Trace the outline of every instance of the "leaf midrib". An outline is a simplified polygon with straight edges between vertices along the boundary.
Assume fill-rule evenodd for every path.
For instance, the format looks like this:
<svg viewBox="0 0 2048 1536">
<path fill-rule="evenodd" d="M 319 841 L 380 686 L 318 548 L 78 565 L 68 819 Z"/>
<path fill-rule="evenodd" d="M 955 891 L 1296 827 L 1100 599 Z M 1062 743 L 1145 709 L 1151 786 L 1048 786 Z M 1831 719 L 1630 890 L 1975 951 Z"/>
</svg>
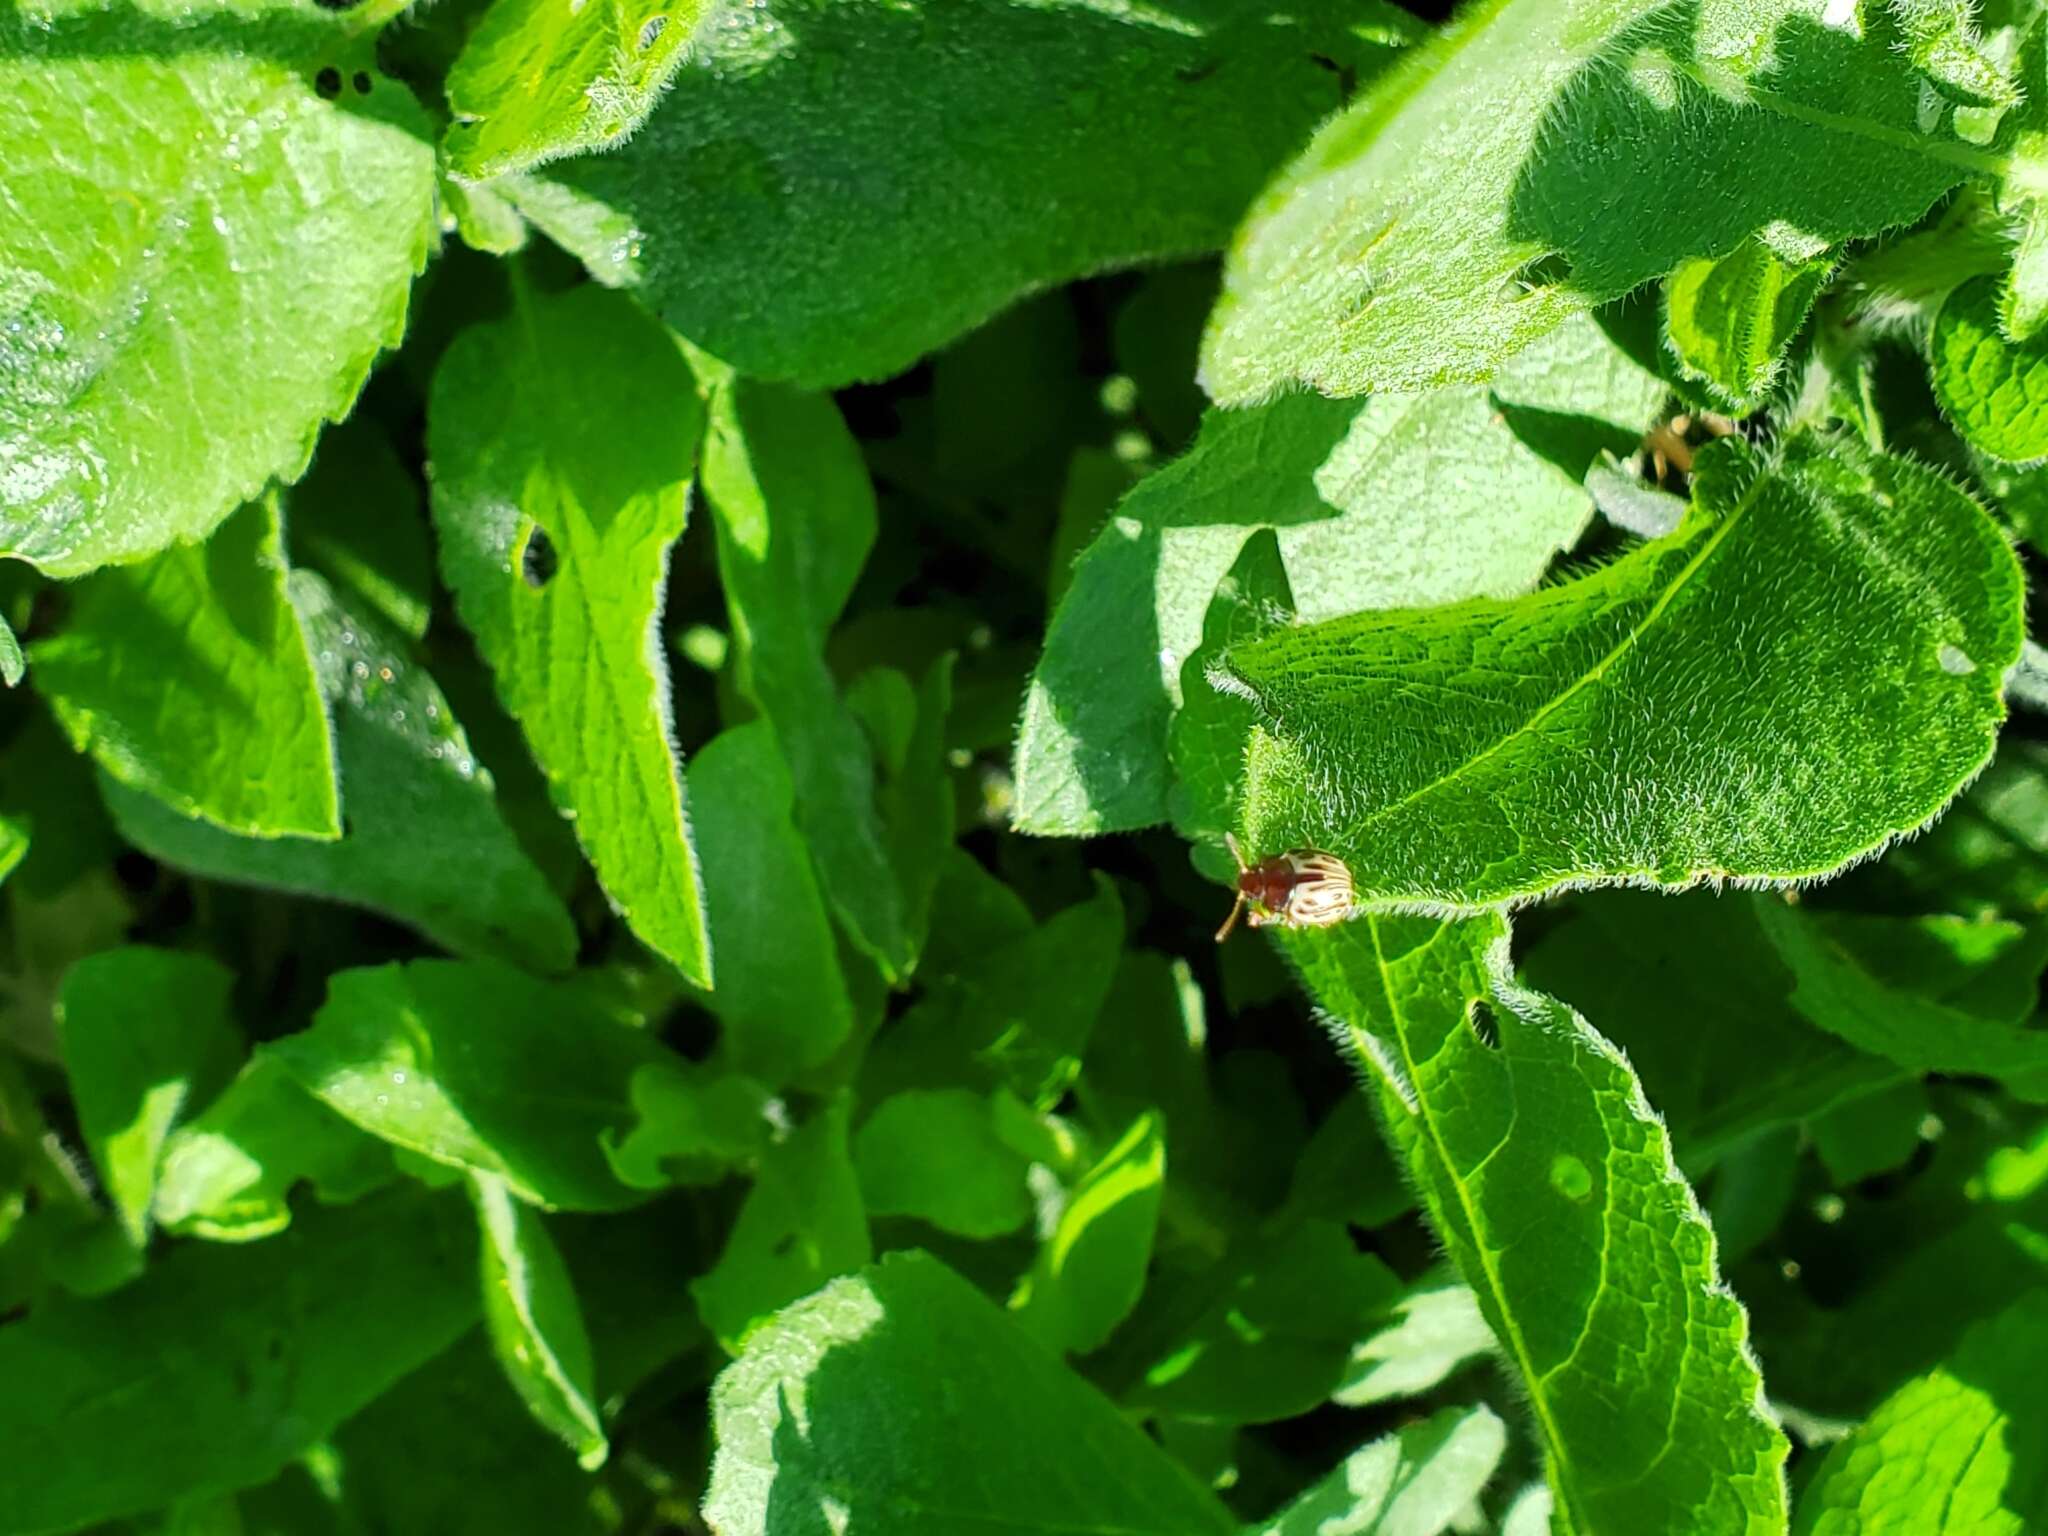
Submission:
<svg viewBox="0 0 2048 1536">
<path fill-rule="evenodd" d="M 1392 1034 L 1417 1103 L 1416 1114 L 1474 1236 L 1473 1247 L 1508 1336 L 1505 1341 L 1513 1354 L 1549 1453 L 1547 1459 L 1561 1507 L 1557 1512 L 1568 1530 L 1581 1528 L 1575 1512 L 1581 1503 L 1575 1493 L 1568 1497 L 1565 1484 L 1575 1480 L 1573 1465 L 1544 1391 L 1548 1377 L 1538 1372 L 1505 1291 L 1490 1250 L 1480 1238 L 1482 1222 L 1437 1125 L 1429 1095 L 1424 1092 L 1410 1047 L 1398 994 L 1386 962 L 1377 918 L 1368 915 L 1364 919 L 1371 937 L 1375 964 L 1388 1010 Z M 1353 1052 L 1369 1062 L 1373 1054 L 1354 1043 Z M 1359 1026 L 1347 1022 L 1348 1031 L 1356 1036 Z"/>
<path fill-rule="evenodd" d="M 1393 802 L 1375 809 L 1351 830 L 1355 838 L 1422 798 L 1465 775 L 1500 752 L 1527 737 L 1586 688 L 1599 681 L 1632 650 L 1718 550 L 1748 512 L 1771 478 L 1771 470 L 1763 469 L 1731 511 L 1716 526 L 1700 550 L 1671 581 L 1645 615 L 1591 667 L 1539 707 L 1519 725 L 1497 737 L 1491 744 Z"/>
</svg>

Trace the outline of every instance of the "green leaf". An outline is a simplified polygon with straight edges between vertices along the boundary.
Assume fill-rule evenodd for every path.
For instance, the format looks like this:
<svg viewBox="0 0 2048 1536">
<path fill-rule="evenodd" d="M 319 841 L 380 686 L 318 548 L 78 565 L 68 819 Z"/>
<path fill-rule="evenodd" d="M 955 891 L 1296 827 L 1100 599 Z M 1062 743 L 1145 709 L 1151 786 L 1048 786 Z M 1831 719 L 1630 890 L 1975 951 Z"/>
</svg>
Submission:
<svg viewBox="0 0 2048 1536">
<path fill-rule="evenodd" d="M 1255 528 L 1274 527 L 1297 608 L 1305 619 L 1519 593 L 1533 587 L 1554 555 L 1578 538 L 1593 510 L 1581 481 L 1596 444 L 1627 452 L 1639 437 L 1666 390 L 1585 320 L 1529 351 L 1494 386 L 1348 404 L 1297 394 L 1245 412 L 1211 412 L 1189 454 L 1139 483 L 1085 554 L 1051 623 L 1018 734 L 1016 826 L 1034 833 L 1076 835 L 1143 826 L 1167 818 L 1168 721 L 1183 702 L 1184 663 L 1202 643 L 1204 611 Z"/>
<path fill-rule="evenodd" d="M 1949 920 L 1922 929 L 1926 970 L 1913 990 L 1872 973 L 1843 942 L 1844 934 L 1781 902 L 1759 902 L 1761 926 L 1798 983 L 1791 1002 L 1816 1025 L 1911 1072 L 1979 1073 L 2000 1079 L 2015 1096 L 2034 1103 L 2048 1102 L 2048 1033 L 2032 1027 L 2040 975 L 2048 963 L 2048 924 L 2029 930 L 2010 924 L 1972 924 Z M 2023 987 L 2016 1010 L 1916 994 L 1959 966 L 1972 970 L 2018 965 Z M 1925 939 L 1939 946 L 1967 945 L 1969 950 L 1946 956 L 1925 954 Z M 1948 989 L 1961 992 L 1965 984 L 1951 978 Z"/>
<path fill-rule="evenodd" d="M 1789 880 L 1829 872 L 1928 822 L 1989 757 L 2003 713 L 2002 676 L 2019 655 L 2021 588 L 2010 550 L 1981 508 L 1933 471 L 1842 443 L 1796 440 L 1770 465 L 1736 439 L 1722 439 L 1695 462 L 1693 506 L 1680 529 L 1591 574 L 1520 600 L 1361 616 L 1280 633 L 1231 655 L 1229 669 L 1265 719 L 1248 754 L 1247 854 L 1313 845 L 1349 863 L 1362 903 L 1471 908 L 1597 880 L 1681 887 L 1709 879 Z"/>
<path fill-rule="evenodd" d="M 1671 1159 L 1669 1142 L 1622 1055 L 1567 1006 L 1516 986 L 1508 973 L 1506 922 L 1491 914 L 1459 923 L 1368 917 L 1331 928 L 1283 932 L 1284 947 L 1371 1076 L 1392 1136 L 1423 1193 L 1433 1224 L 1520 1379 L 1544 1450 L 1561 1527 L 1589 1536 L 1763 1532 L 1783 1528 L 1785 1439 L 1765 1414 L 1744 1311 L 1718 1277 L 1712 1233 Z"/>
<path fill-rule="evenodd" d="M 290 595 L 313 652 L 323 698 L 333 714 L 336 754 L 349 797 L 340 841 L 241 838 L 176 814 L 154 798 L 102 778 L 102 793 L 123 838 L 174 867 L 207 877 L 312 895 L 369 908 L 410 924 L 458 954 L 507 959 L 540 971 L 561 971 L 572 965 L 579 939 L 567 912 L 506 824 L 494 799 L 494 788 L 433 678 L 411 658 L 403 642 L 368 611 L 343 602 L 313 572 L 293 572 Z"/>
<path fill-rule="evenodd" d="M 1569 317 L 1695 260 L 1723 258 L 1759 232 L 1782 243 L 1835 244 L 1913 221 L 1970 171 L 2000 172 L 2004 161 L 1959 140 L 1941 118 L 1922 128 L 1922 78 L 1895 49 L 1896 27 L 1874 6 L 1855 28 L 1831 28 L 1794 0 L 1747 0 L 1720 7 L 1632 0 L 1496 0 L 1474 11 L 1327 125 L 1252 210 L 1229 255 L 1225 289 L 1204 345 L 1202 380 L 1219 403 L 1244 403 L 1297 380 L 1331 395 L 1414 389 L 1484 378 L 1497 363 Z"/>
<path fill-rule="evenodd" d="M 1399 1294 L 1399 1281 L 1378 1257 L 1360 1252 L 1347 1231 L 1335 1222 L 1310 1220 L 1255 1235 L 1216 1264 L 1172 1279 L 1154 1279 L 1142 1310 L 1116 1342 L 1113 1353 L 1134 1366 L 1133 1379 L 1117 1396 L 1127 1406 L 1167 1416 L 1223 1423 L 1267 1423 L 1309 1412 L 1331 1397 L 1344 1375 L 1351 1349 Z"/>
<path fill-rule="evenodd" d="M 1393 1307 L 1393 1320 L 1352 1348 L 1345 1376 L 1329 1396 L 1339 1406 L 1356 1407 L 1427 1393 L 1471 1362 L 1494 1355 L 1499 1348 L 1470 1287 L 1433 1280 L 1417 1284 Z"/>
<path fill-rule="evenodd" d="M 1006 1087 L 1037 1109 L 1050 1109 L 1072 1085 L 1115 976 L 1124 935 L 1122 905 L 1112 884 L 1098 874 L 1095 897 L 1062 910 L 1040 927 L 992 936 L 981 951 L 968 954 L 954 974 L 937 975 L 919 1002 L 880 1035 L 863 1063 L 862 1099 L 872 1103 L 909 1088 Z"/>
<path fill-rule="evenodd" d="M 546 1206 L 588 1210 L 619 1210 L 640 1198 L 614 1175 L 605 1147 L 630 1133 L 637 1120 L 636 1082 L 686 1072 L 684 1063 L 649 1034 L 616 1020 L 575 983 L 544 983 L 492 962 L 417 961 L 338 972 L 311 1027 L 263 1047 L 308 1091 L 372 1136 L 450 1167 L 502 1177 L 517 1197 Z"/>
<path fill-rule="evenodd" d="M 2019 1536 L 2048 1522 L 2048 1488 L 2039 1453 L 2048 1428 L 2048 1294 L 2040 1290 L 1968 1332 L 1951 1360 L 1900 1388 L 1847 1437 L 1830 1449 L 1797 1511 L 1796 1536 L 1844 1536 L 1883 1530 L 1946 1536 Z"/>
<path fill-rule="evenodd" d="M 828 1059 L 853 1031 L 854 1016 L 833 933 L 804 841 L 792 820 L 793 788 L 771 728 L 759 722 L 727 729 L 697 754 L 691 770 L 696 846 L 713 950 L 719 957 L 719 985 L 705 1001 L 724 1025 L 723 1041 L 738 1069 L 778 1082 Z"/>
<path fill-rule="evenodd" d="M 1944 413 L 1968 443 L 2003 462 L 2023 462 L 2048 457 L 2048 336 L 2015 343 L 2001 334 L 1998 280 L 1982 276 L 1957 288 L 1940 308 L 1929 344 L 1934 390 Z"/>
<path fill-rule="evenodd" d="M 569 8 L 536 0 L 496 0 L 470 33 L 447 76 L 446 90 L 455 121 L 443 139 L 450 166 L 459 177 L 478 180 L 586 150 L 605 148 L 632 132 L 647 116 L 696 37 L 701 6 L 693 0 L 671 9 L 664 0 Z"/>
<path fill-rule="evenodd" d="M 481 1330 L 472 1332 L 423 1369 L 414 1371 L 343 1426 L 332 1444 L 340 1465 L 339 1509 L 322 1497 L 319 1508 L 334 1526 L 314 1527 L 299 1510 L 265 1528 L 250 1518 L 251 1495 L 244 1495 L 244 1536 L 344 1536 L 360 1530 L 395 1536 L 582 1536 L 591 1531 L 591 1480 L 533 1423 L 507 1386 Z"/>
<path fill-rule="evenodd" d="M 1665 287 L 1665 334 L 1684 374 L 1708 385 L 1731 408 L 1744 414 L 1763 406 L 1777 376 L 1785 352 L 1834 266 L 1833 257 L 1825 252 L 1800 260 L 1789 260 L 1766 239 L 1756 235 L 1719 259 L 1689 259 L 1674 270 Z"/>
<path fill-rule="evenodd" d="M 413 1369 L 425 1364 L 475 1323 L 476 1303 L 469 1256 L 445 1205 L 412 1196 L 304 1218 L 284 1237 L 247 1249 L 184 1245 L 123 1291 L 89 1304 L 57 1298 L 0 1332 L 0 1439 L 10 1450 L 0 1461 L 0 1532 L 24 1533 L 64 1530 L 159 1508 L 179 1496 L 202 1497 L 262 1483 Z"/>
<path fill-rule="evenodd" d="M 1903 1166 L 1918 1150 L 1931 1109 L 1927 1089 L 1918 1080 L 1906 1080 L 1840 1104 L 1808 1122 L 1807 1129 L 1817 1154 L 1837 1188 L 1848 1188 L 1867 1177 Z"/>
<path fill-rule="evenodd" d="M 106 951 L 81 961 L 66 976 L 58 1007 L 58 1025 L 79 1126 L 102 1176 L 103 1184 L 133 1245 L 145 1243 L 160 1151 L 188 1105 L 230 1075 L 241 1045 L 227 1005 L 233 974 L 206 956 L 136 946 Z"/>
<path fill-rule="evenodd" d="M 1700 892 L 1676 898 L 1632 891 L 1589 893 L 1573 901 L 1565 920 L 1532 945 L 1521 966 L 1527 982 L 1599 1020 L 1603 1034 L 1625 1053 L 1665 1122 L 1680 1164 L 1692 1176 L 1704 1174 L 1730 1149 L 1762 1129 L 1799 1122 L 1899 1078 L 1899 1070 L 1811 1024 L 1793 1004 L 1794 977 L 1761 927 L 1762 901 Z"/>
<path fill-rule="evenodd" d="M 1020 1282 L 1009 1304 L 1029 1332 L 1060 1353 L 1086 1354 L 1101 1346 L 1136 1304 L 1145 1283 L 1158 1222 L 1166 1172 L 1165 1144 L 1159 1119 L 1149 1114 L 1137 1116 L 1119 1138 L 1076 1183 L 1042 1241 L 1031 1270 Z"/>
<path fill-rule="evenodd" d="M 70 612 L 59 635 L 31 646 L 36 684 L 79 751 L 88 753 L 120 783 L 155 796 L 178 813 L 248 836 L 334 838 L 342 832 L 333 738 L 306 638 L 289 600 L 276 503 L 269 500 L 248 505 L 203 545 L 179 545 L 138 564 L 99 572 L 73 588 Z"/>
<path fill-rule="evenodd" d="M 494 672 L 500 700 L 519 723 L 608 895 L 638 936 L 697 986 L 710 985 L 711 962 L 670 714 L 669 677 L 656 625 L 671 546 L 683 530 L 700 415 L 694 378 L 672 338 L 625 298 L 588 287 L 549 298 L 519 286 L 515 316 L 458 335 L 436 370 L 428 415 L 434 510 L 443 570 L 459 614 Z"/>
<path fill-rule="evenodd" d="M 1245 1536 L 1434 1536 L 1450 1528 L 1474 1505 L 1506 1450 L 1507 1428 L 1495 1414 L 1481 1406 L 1468 1409 L 1449 1408 L 1352 1453 L 1336 1470 L 1269 1521 L 1245 1527 Z"/>
<path fill-rule="evenodd" d="M 0 682 L 10 689 L 16 687 L 26 674 L 26 660 L 17 637 L 4 620 L 0 620 Z"/>
<path fill-rule="evenodd" d="M 898 764 L 891 762 L 879 798 L 887 847 L 902 895 L 912 952 L 921 958 L 930 932 L 934 904 L 943 866 L 954 845 L 956 816 L 955 797 L 948 758 L 955 656 L 947 651 L 931 663 L 915 693 L 915 724 Z"/>
<path fill-rule="evenodd" d="M 716 1265 L 688 1285 L 704 1322 L 725 1349 L 737 1351 L 754 1327 L 779 1309 L 835 1277 L 857 1270 L 873 1257 L 860 1189 L 848 1149 L 848 1106 L 834 1100 L 766 1154 Z"/>
<path fill-rule="evenodd" d="M 1257 719 L 1250 703 L 1208 685 L 1208 672 L 1228 651 L 1286 625 L 1294 616 L 1294 599 L 1275 532 L 1264 528 L 1248 538 L 1208 604 L 1199 645 L 1182 665 L 1180 681 L 1182 705 L 1169 722 L 1167 744 L 1172 780 L 1166 799 L 1175 829 L 1192 843 L 1208 845 L 1212 865 L 1204 871 L 1229 884 L 1235 881 L 1235 868 L 1219 848 L 1242 820 L 1244 745 Z"/>
<path fill-rule="evenodd" d="M 304 469 L 321 423 L 348 411 L 378 350 L 399 340 L 412 276 L 423 267 L 434 228 L 433 160 L 425 115 L 407 89 L 377 72 L 369 41 L 332 14 L 274 3 L 230 6 L 201 2 L 149 10 L 79 4 L 0 18 L 0 159 L 9 165 L 14 211 L 0 242 L 0 549 L 62 577 L 141 558 L 181 540 L 199 539 L 273 478 L 294 479 Z M 320 80 L 350 81 L 347 100 L 322 100 Z"/>
<path fill-rule="evenodd" d="M 290 495 L 287 537 L 294 560 L 325 575 L 354 607 L 368 607 L 415 642 L 425 637 L 434 600 L 433 554 L 421 488 L 400 459 L 387 434 L 359 416 L 325 434 L 307 477 Z"/>
<path fill-rule="evenodd" d="M 1368 76 L 1391 50 L 1360 38 L 1335 11 L 1278 19 L 1250 0 L 1223 0 L 1167 24 L 1077 0 L 1022 6 L 988 0 L 908 13 L 882 1 L 777 0 L 728 14 L 699 38 L 658 112 L 620 150 L 549 174 L 615 213 L 615 276 L 642 283 L 652 304 L 674 328 L 751 376 L 825 387 L 892 376 L 1026 294 L 1092 272 L 1216 249 L 1267 175 L 1340 100 L 1340 79 L 1315 56 Z"/>
<path fill-rule="evenodd" d="M 875 799 L 875 766 L 866 735 L 841 698 L 824 657 L 824 638 L 846 603 L 875 535 L 877 504 L 858 446 L 829 397 L 733 378 L 714 392 L 704 447 L 703 488 L 715 520 L 720 570 L 736 641 L 739 685 L 773 726 L 794 778 L 797 817 L 827 896 L 847 935 L 894 981 L 908 974 L 916 958 Z"/>
<path fill-rule="evenodd" d="M 472 1174 L 470 1186 L 481 1235 L 482 1306 L 486 1329 L 498 1360 L 537 1423 L 567 1444 L 587 1472 L 602 1465 L 610 1450 L 593 1398 L 590 1344 L 569 1271 L 540 1214 L 511 1194 L 504 1180 L 488 1174 Z"/>
<path fill-rule="evenodd" d="M 891 1536 L 956 1536 L 964 1530 L 1114 1531 L 1132 1536 L 1224 1536 L 1236 1528 L 1225 1512 L 1135 1425 L 951 1271 L 927 1255 L 907 1252 L 834 1284 L 785 1312 L 752 1338 L 743 1357 L 722 1374 L 712 1392 L 718 1452 L 702 1517 L 723 1536 L 753 1536 L 811 1527 L 887 1530 Z"/>
<path fill-rule="evenodd" d="M 178 1128 L 165 1144 L 154 1190 L 154 1218 L 169 1230 L 221 1241 L 239 1242 L 270 1236 L 292 1222 L 289 1194 L 302 1181 L 310 1182 L 325 1203 L 347 1203 L 397 1178 L 390 1151 L 300 1087 L 272 1055 L 259 1051 L 240 1075 L 197 1118 Z"/>
<path fill-rule="evenodd" d="M 767 1136 L 768 1090 L 751 1078 L 713 1069 L 690 1069 L 636 1074 L 631 1083 L 632 1102 L 640 1120 L 624 1138 L 605 1138 L 604 1145 L 614 1172 L 621 1182 L 637 1189 L 659 1189 L 667 1186 L 714 1183 L 759 1156 Z"/>
<path fill-rule="evenodd" d="M 1003 1141 L 990 1099 L 966 1090 L 913 1090 L 892 1096 L 875 1107 L 853 1140 L 853 1157 L 864 1203 L 871 1216 L 913 1216 L 948 1232 L 975 1239 L 994 1238 L 1017 1230 L 1033 1215 L 1034 1204 L 1026 1185 L 1027 1159 Z"/>
</svg>

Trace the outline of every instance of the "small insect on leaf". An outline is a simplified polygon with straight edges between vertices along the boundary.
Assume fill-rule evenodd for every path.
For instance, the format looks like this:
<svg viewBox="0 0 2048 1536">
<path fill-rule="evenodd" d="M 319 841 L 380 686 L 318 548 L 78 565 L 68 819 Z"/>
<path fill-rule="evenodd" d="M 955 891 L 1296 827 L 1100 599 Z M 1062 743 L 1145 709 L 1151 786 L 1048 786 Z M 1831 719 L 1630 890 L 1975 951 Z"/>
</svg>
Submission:
<svg viewBox="0 0 2048 1536">
<path fill-rule="evenodd" d="M 1336 856 L 1310 848 L 1295 849 L 1248 864 L 1235 837 L 1226 833 L 1226 843 L 1238 867 L 1236 900 L 1215 940 L 1221 944 L 1233 930 L 1241 913 L 1253 928 L 1275 923 L 1290 927 L 1321 927 L 1341 922 L 1351 915 L 1354 905 L 1354 885 L 1350 869 Z"/>
</svg>

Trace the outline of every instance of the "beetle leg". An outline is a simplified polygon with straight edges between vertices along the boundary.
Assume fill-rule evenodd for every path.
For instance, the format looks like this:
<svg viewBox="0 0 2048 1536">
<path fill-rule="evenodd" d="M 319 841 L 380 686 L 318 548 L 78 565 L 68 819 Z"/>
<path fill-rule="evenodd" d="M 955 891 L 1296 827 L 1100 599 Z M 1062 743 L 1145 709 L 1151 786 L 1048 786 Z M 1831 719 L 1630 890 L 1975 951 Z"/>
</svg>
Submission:
<svg viewBox="0 0 2048 1536">
<path fill-rule="evenodd" d="M 1215 936 L 1216 942 L 1220 944 L 1226 940 L 1235 927 L 1240 915 L 1245 910 L 1247 898 L 1241 890 L 1237 895 L 1228 917 Z"/>
</svg>

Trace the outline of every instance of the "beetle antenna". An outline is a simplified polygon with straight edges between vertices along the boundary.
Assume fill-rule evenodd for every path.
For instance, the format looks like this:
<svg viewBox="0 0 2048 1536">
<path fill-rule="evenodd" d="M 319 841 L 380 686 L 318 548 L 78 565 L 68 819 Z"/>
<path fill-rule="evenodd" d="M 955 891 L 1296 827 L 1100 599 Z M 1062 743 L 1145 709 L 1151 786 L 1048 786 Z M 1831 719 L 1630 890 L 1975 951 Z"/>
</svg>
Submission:
<svg viewBox="0 0 2048 1536">
<path fill-rule="evenodd" d="M 1234 833 L 1226 832 L 1224 836 L 1225 845 L 1233 858 L 1240 874 L 1249 868 Z"/>
<path fill-rule="evenodd" d="M 1245 910 L 1247 899 L 1245 893 L 1239 890 L 1228 917 L 1214 937 L 1218 945 L 1225 941 L 1234 929 L 1240 915 Z"/>
</svg>

